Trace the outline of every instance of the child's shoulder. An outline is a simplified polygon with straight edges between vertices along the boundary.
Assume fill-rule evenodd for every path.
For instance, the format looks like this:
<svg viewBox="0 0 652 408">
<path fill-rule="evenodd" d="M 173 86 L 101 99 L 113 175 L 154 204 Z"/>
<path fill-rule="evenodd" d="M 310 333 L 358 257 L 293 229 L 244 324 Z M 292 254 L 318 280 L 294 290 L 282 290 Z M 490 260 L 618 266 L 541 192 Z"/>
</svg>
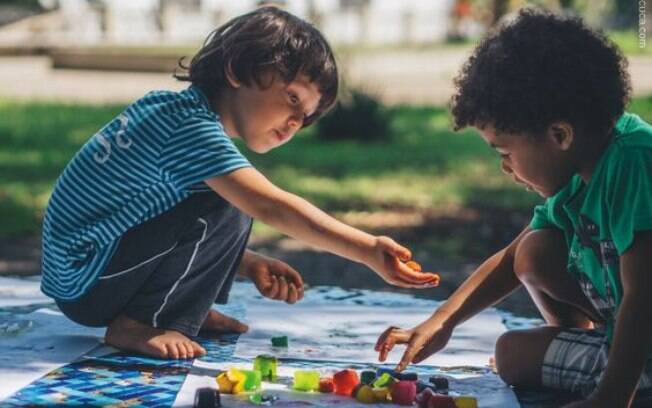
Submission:
<svg viewBox="0 0 652 408">
<path fill-rule="evenodd" d="M 626 113 L 617 122 L 614 132 L 614 140 L 606 153 L 600 171 L 602 188 L 620 195 L 626 190 L 636 190 L 652 184 L 652 126 L 634 114 Z"/>
<path fill-rule="evenodd" d="M 143 117 L 153 116 L 160 118 L 166 118 L 178 123 L 182 122 L 189 118 L 195 118 L 198 120 L 216 121 L 216 116 L 212 111 L 208 102 L 201 92 L 193 86 L 181 91 L 158 90 L 151 91 L 133 103 L 128 109 L 134 114 Z"/>
<path fill-rule="evenodd" d="M 628 169 L 634 172 L 642 171 L 645 168 L 652 168 L 652 126 L 643 120 L 637 115 L 629 113 L 625 113 L 619 120 L 616 125 L 614 131 L 614 141 L 608 150 L 604 162 L 607 178 L 611 179 L 614 177 L 622 176 Z"/>
<path fill-rule="evenodd" d="M 642 182 L 646 185 L 652 185 L 652 126 L 637 115 L 625 112 L 620 118 L 614 128 L 614 138 L 598 163 L 589 183 L 589 191 L 595 194 L 599 194 L 597 200 L 621 199 L 624 190 L 639 188 L 638 182 Z M 579 174 L 575 174 L 564 187 L 547 200 L 551 206 L 561 207 L 573 199 L 581 191 L 585 189 L 586 184 Z M 590 199 L 596 199 L 596 195 L 591 195 Z"/>
<path fill-rule="evenodd" d="M 624 113 L 618 121 L 615 127 L 615 143 L 617 150 L 621 149 L 626 151 L 630 151 L 642 149 L 644 151 L 652 148 L 652 126 L 635 114 L 629 113 Z"/>
</svg>

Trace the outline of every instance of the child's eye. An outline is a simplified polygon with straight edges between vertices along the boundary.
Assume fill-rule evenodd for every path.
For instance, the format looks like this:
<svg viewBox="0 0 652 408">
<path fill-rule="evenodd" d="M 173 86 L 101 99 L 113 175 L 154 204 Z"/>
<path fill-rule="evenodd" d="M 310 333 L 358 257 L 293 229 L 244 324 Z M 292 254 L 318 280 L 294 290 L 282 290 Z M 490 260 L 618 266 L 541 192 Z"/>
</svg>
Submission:
<svg viewBox="0 0 652 408">
<path fill-rule="evenodd" d="M 295 105 L 299 103 L 299 98 L 294 94 L 290 92 L 288 92 L 289 97 L 290 101 L 293 105 Z"/>
</svg>

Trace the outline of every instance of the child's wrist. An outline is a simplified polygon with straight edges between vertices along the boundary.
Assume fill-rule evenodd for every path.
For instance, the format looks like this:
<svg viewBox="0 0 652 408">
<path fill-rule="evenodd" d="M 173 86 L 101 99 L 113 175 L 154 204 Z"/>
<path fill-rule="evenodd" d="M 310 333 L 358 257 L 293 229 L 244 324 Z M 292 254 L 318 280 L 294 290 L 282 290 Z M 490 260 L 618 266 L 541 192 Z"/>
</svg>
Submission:
<svg viewBox="0 0 652 408">
<path fill-rule="evenodd" d="M 252 263 L 257 256 L 256 253 L 249 250 L 245 250 L 241 259 L 240 264 L 238 271 L 239 275 L 243 277 L 249 277 L 250 267 Z"/>
<path fill-rule="evenodd" d="M 356 245 L 352 246 L 356 252 L 353 255 L 353 260 L 360 263 L 370 266 L 374 265 L 377 258 L 378 237 L 365 233 L 364 232 L 364 236 L 358 241 Z"/>
<path fill-rule="evenodd" d="M 444 305 L 436 310 L 430 318 L 431 321 L 436 321 L 441 327 L 446 328 L 452 330 L 456 327 L 458 323 L 455 318 L 455 311 L 445 307 Z"/>
</svg>

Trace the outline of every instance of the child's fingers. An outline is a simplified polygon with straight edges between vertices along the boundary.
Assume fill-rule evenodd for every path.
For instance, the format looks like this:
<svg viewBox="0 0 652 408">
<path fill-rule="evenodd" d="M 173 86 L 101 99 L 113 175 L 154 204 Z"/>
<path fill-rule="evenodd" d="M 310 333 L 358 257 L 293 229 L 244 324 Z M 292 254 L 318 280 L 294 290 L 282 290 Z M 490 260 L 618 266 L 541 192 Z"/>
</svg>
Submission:
<svg viewBox="0 0 652 408">
<path fill-rule="evenodd" d="M 397 371 L 401 371 L 405 369 L 409 364 L 413 362 L 415 356 L 423 347 L 423 339 L 417 336 L 413 336 L 415 337 L 411 338 L 405 351 L 396 369 Z"/>
<path fill-rule="evenodd" d="M 395 326 L 390 326 L 380 335 L 375 345 L 375 351 L 380 351 L 381 346 L 387 339 L 394 330 L 399 330 L 401 329 Z"/>
<path fill-rule="evenodd" d="M 305 285 L 301 285 L 303 286 L 297 288 L 297 301 L 303 300 L 304 294 Z"/>
<path fill-rule="evenodd" d="M 286 278 L 289 284 L 288 289 L 288 300 L 292 299 L 292 303 L 302 299 L 304 295 L 304 282 L 302 277 L 299 272 L 292 268 L 293 267 L 288 266 L 286 270 Z"/>
<path fill-rule="evenodd" d="M 298 299 L 298 291 L 294 283 L 290 282 L 288 286 L 289 287 L 288 292 L 288 296 L 286 300 L 287 303 L 292 304 L 296 303 Z"/>
<path fill-rule="evenodd" d="M 279 290 L 277 295 L 274 299 L 284 301 L 287 299 L 288 295 L 288 283 L 285 277 L 283 276 L 279 276 L 277 280 L 278 280 L 279 284 Z"/>
<path fill-rule="evenodd" d="M 395 343 L 391 341 L 382 344 L 380 350 L 378 360 L 379 358 L 379 362 L 385 362 L 390 351 L 392 350 Z"/>
<path fill-rule="evenodd" d="M 430 273 L 417 272 L 412 269 L 405 264 L 397 261 L 392 263 L 394 263 L 395 271 L 397 272 L 397 276 L 400 280 L 408 283 L 424 285 L 432 282 L 436 279 L 438 279 L 437 275 Z"/>
<path fill-rule="evenodd" d="M 408 342 L 411 336 L 411 332 L 395 327 L 390 327 L 383 332 L 379 338 L 375 346 L 375 350 L 380 353 L 379 356 L 379 361 L 384 362 L 386 359 L 389 353 L 393 348 L 395 344 L 400 344 Z"/>
<path fill-rule="evenodd" d="M 440 277 L 438 274 L 434 273 L 428 273 L 430 272 L 426 273 L 429 274 L 433 276 L 431 280 L 431 281 L 428 282 L 428 285 L 434 287 L 439 286 L 440 281 Z"/>
<path fill-rule="evenodd" d="M 287 268 L 285 270 L 285 276 L 286 278 L 289 282 L 294 284 L 294 285 L 297 289 L 302 288 L 303 288 L 304 284 L 302 277 L 298 271 L 288 265 L 287 264 Z"/>
<path fill-rule="evenodd" d="M 269 297 L 273 289 L 273 279 L 269 279 L 261 282 L 257 282 L 257 286 L 261 294 L 266 297 Z"/>
<path fill-rule="evenodd" d="M 401 330 L 399 331 L 395 331 L 390 334 L 385 341 L 381 344 L 380 349 L 379 361 L 384 362 L 389 354 L 396 344 L 403 344 L 409 342 L 410 334 L 405 331 Z"/>
<path fill-rule="evenodd" d="M 412 361 L 414 354 L 413 350 L 409 345 L 396 368 L 396 371 L 403 371 Z"/>
<path fill-rule="evenodd" d="M 271 275 L 270 277 L 271 283 L 270 287 L 268 291 L 265 295 L 267 297 L 271 299 L 276 299 L 279 289 L 279 283 L 278 279 L 275 275 Z"/>
</svg>

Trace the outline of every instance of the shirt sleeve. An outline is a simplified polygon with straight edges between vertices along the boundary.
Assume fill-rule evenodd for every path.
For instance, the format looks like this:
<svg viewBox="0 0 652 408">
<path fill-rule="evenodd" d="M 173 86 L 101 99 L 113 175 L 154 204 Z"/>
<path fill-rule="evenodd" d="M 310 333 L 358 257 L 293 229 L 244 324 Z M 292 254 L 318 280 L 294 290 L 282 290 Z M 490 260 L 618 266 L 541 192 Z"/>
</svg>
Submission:
<svg viewBox="0 0 652 408">
<path fill-rule="evenodd" d="M 552 220 L 551 214 L 551 205 L 552 207 L 551 199 L 547 199 L 544 203 L 535 207 L 534 210 L 533 216 L 530 222 L 530 228 L 534 230 L 544 229 L 556 227 Z"/>
<path fill-rule="evenodd" d="M 620 157 L 608 171 L 608 186 L 606 198 L 609 214 L 609 224 L 613 242 L 620 256 L 632 245 L 635 232 L 647 230 L 652 230 L 652 149 L 624 149 Z"/>
<path fill-rule="evenodd" d="M 546 199 L 544 203 L 535 207 L 533 216 L 530 222 L 530 228 L 534 230 L 553 228 L 560 229 L 564 231 L 572 230 L 572 225 L 564 208 L 564 204 L 572 197 L 577 190 L 579 185 L 579 176 L 574 176 L 561 190 L 554 195 Z"/>
<path fill-rule="evenodd" d="M 222 126 L 213 119 L 194 116 L 183 121 L 169 139 L 161 152 L 160 163 L 164 172 L 178 189 L 185 190 L 190 188 L 198 183 L 213 177 L 228 174 L 240 168 L 252 166 L 249 162 L 239 151 L 230 138 L 224 131 Z"/>
</svg>

